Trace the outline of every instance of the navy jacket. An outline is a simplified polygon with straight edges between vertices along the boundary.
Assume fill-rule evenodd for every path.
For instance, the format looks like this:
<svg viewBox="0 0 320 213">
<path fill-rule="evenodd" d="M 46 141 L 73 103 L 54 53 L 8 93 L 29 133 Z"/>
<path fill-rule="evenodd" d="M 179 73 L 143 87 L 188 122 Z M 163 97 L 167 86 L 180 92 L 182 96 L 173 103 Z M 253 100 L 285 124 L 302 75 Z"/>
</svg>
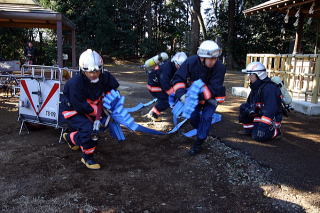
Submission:
<svg viewBox="0 0 320 213">
<path fill-rule="evenodd" d="M 172 81 L 174 91 L 175 91 L 176 98 L 180 98 L 187 91 L 186 87 L 191 83 L 199 79 L 201 79 L 205 84 L 203 93 L 200 97 L 200 99 L 207 100 L 211 98 L 215 98 L 219 102 L 223 102 L 225 97 L 225 87 L 223 86 L 226 69 L 222 62 L 218 60 L 212 68 L 206 68 L 200 60 L 200 58 L 196 55 L 190 57 L 183 63 L 179 69 L 175 74 Z"/>
<path fill-rule="evenodd" d="M 119 85 L 118 81 L 108 72 L 104 71 L 99 77 L 99 81 L 96 83 L 91 83 L 89 79 L 85 75 L 81 73 L 75 76 L 71 79 L 65 84 L 63 93 L 64 97 L 62 101 L 62 110 L 69 110 L 67 111 L 74 110 L 79 113 L 90 114 L 94 110 L 87 101 L 88 98 L 92 101 L 98 100 L 102 95 L 108 92 L 113 89 L 118 89 Z"/>
<path fill-rule="evenodd" d="M 275 121 L 280 122 L 282 118 L 281 99 L 281 93 L 280 89 L 277 85 L 272 82 L 270 78 L 267 78 L 263 80 L 259 80 L 259 79 L 252 84 L 250 85 L 251 91 L 247 100 L 247 102 L 251 105 L 255 105 L 258 115 L 265 120 L 260 121 L 262 122 L 270 125 L 272 120 L 277 120 Z"/>
<path fill-rule="evenodd" d="M 170 61 L 167 61 L 162 64 L 156 67 L 148 73 L 148 89 L 152 92 L 160 92 L 162 91 L 168 94 L 174 93 L 173 92 L 171 84 L 171 80 L 175 73 L 177 69 L 176 68 L 174 63 Z"/>
</svg>

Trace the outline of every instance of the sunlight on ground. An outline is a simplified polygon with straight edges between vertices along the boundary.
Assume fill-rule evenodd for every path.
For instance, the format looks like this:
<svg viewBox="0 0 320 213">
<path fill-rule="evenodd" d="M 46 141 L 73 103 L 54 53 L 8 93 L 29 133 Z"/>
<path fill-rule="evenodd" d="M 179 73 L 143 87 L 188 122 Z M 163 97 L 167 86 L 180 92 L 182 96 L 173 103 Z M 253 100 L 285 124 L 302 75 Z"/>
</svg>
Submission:
<svg viewBox="0 0 320 213">
<path fill-rule="evenodd" d="M 264 185 L 260 187 L 263 189 L 264 193 L 265 196 L 271 198 L 289 202 L 295 204 L 299 206 L 303 206 L 308 213 L 317 213 L 319 212 L 319 208 L 315 206 L 312 202 L 313 198 L 312 197 L 314 196 L 311 192 L 299 191 L 299 194 L 297 193 L 297 189 L 291 187 L 286 185 L 278 185 L 280 186 L 274 185 Z M 294 194 L 294 197 L 289 195 Z"/>
<path fill-rule="evenodd" d="M 227 112 L 232 113 L 238 112 L 238 110 L 239 106 L 235 107 L 236 106 L 221 106 L 217 108 L 217 112 L 224 113 L 229 113 Z"/>
<path fill-rule="evenodd" d="M 134 83 L 141 84 L 146 84 L 146 82 L 143 82 L 139 81 Z"/>
<path fill-rule="evenodd" d="M 275 145 L 268 143 L 262 143 L 256 142 L 256 145 L 263 147 L 276 148 L 277 148 L 277 147 L 276 143 Z M 233 137 L 223 137 L 223 140 L 228 141 L 234 141 L 235 138 Z M 239 142 L 242 143 L 247 143 L 249 142 L 243 141 Z M 250 140 L 252 140 L 251 138 Z M 248 137 L 249 139 L 249 136 Z M 238 143 L 238 140 L 237 141 Z"/>
<path fill-rule="evenodd" d="M 317 134 L 313 134 L 302 132 L 298 132 L 286 131 L 285 134 L 287 135 L 291 135 L 295 137 L 306 139 L 315 143 L 319 143 L 320 141 L 320 136 Z M 314 151 L 316 151 L 315 149 Z M 320 151 L 319 149 L 318 151 Z"/>
</svg>

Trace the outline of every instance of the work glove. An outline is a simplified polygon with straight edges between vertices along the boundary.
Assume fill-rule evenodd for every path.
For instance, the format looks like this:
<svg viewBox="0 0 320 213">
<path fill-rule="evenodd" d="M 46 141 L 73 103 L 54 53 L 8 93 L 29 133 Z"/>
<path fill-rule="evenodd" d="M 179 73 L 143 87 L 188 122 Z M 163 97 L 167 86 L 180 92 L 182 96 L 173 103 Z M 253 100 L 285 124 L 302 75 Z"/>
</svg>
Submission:
<svg viewBox="0 0 320 213">
<path fill-rule="evenodd" d="M 111 116 L 111 111 L 104 108 L 105 117 L 104 115 L 103 118 L 100 120 L 102 127 L 106 128 L 106 126 L 107 128 L 109 124 L 111 119 L 112 119 Z"/>
<path fill-rule="evenodd" d="M 186 98 L 186 94 L 185 94 L 180 97 L 180 101 L 183 103 L 185 103 Z"/>
<path fill-rule="evenodd" d="M 93 124 L 93 130 L 95 131 L 99 131 L 99 130 L 102 125 L 100 121 L 101 120 L 95 120 Z"/>
<path fill-rule="evenodd" d="M 259 122 L 259 123 L 256 124 L 253 130 L 252 135 L 254 140 L 261 142 L 263 142 L 267 140 L 267 136 L 266 133 L 270 127 L 271 126 L 264 123 Z"/>
<path fill-rule="evenodd" d="M 171 108 L 172 108 L 175 102 L 174 103 L 174 98 L 175 94 L 173 93 L 171 93 L 168 97 L 168 101 Z"/>
<path fill-rule="evenodd" d="M 266 132 L 260 129 L 258 129 L 257 132 L 257 134 L 256 134 L 258 138 L 264 138 L 266 134 L 264 133 Z"/>
</svg>

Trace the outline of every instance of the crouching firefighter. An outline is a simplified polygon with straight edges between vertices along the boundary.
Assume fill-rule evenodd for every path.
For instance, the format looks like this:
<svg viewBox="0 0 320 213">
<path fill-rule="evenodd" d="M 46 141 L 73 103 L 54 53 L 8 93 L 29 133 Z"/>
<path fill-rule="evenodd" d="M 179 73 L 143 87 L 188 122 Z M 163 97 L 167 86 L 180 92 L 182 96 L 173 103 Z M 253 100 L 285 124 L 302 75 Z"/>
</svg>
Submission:
<svg viewBox="0 0 320 213">
<path fill-rule="evenodd" d="M 251 135 L 253 139 L 260 142 L 264 142 L 268 140 L 273 139 L 281 135 L 280 127 L 282 119 L 281 96 L 281 92 L 279 87 L 274 83 L 271 80 L 267 75 L 266 69 L 264 65 L 259 62 L 253 62 L 248 64 L 245 70 L 241 71 L 248 74 L 249 74 L 249 78 L 251 91 L 247 100 L 246 103 L 241 104 L 240 109 L 239 122 L 243 124 L 244 130 L 240 131 L 239 134 L 244 134 Z"/>
<path fill-rule="evenodd" d="M 147 115 L 147 117 L 154 121 L 161 121 L 160 113 L 169 108 L 169 96 L 175 94 L 171 85 L 171 81 L 174 74 L 180 67 L 183 62 L 187 59 L 187 55 L 183 52 L 178 52 L 172 57 L 171 61 L 167 61 L 162 64 L 157 66 L 152 70 L 148 74 L 148 83 L 147 87 L 149 91 L 153 97 L 157 98 L 157 103 L 150 111 Z"/>
<path fill-rule="evenodd" d="M 197 139 L 193 144 L 192 148 L 188 151 L 190 155 L 195 155 L 202 150 L 202 145 L 207 137 L 211 126 L 212 118 L 218 103 L 224 102 L 225 96 L 225 88 L 223 85 L 226 68 L 218 58 L 221 54 L 221 50 L 215 42 L 207 39 L 206 41 L 202 42 L 197 51 L 197 55 L 189 57 L 175 74 L 172 81 L 176 99 L 184 103 L 186 98 L 187 86 L 196 80 L 201 79 L 205 83 L 203 91 L 199 95 L 199 103 L 194 111 L 191 115 L 190 122 L 193 127 L 197 129 Z"/>
<path fill-rule="evenodd" d="M 81 147 L 82 153 L 81 161 L 88 169 L 100 169 L 100 165 L 93 158 L 97 143 L 97 139 L 94 134 L 97 127 L 97 125 L 106 128 L 108 117 L 102 110 L 102 103 L 101 103 L 103 95 L 113 89 L 117 89 L 119 85 L 118 81 L 108 72 L 103 72 L 103 61 L 100 55 L 95 51 L 88 49 L 81 54 L 79 60 L 79 65 L 81 72 L 80 74 L 75 76 L 68 81 L 65 85 L 63 93 L 62 106 L 62 114 L 66 121 L 68 127 L 72 132 L 63 134 L 64 139 L 72 150 L 77 150 Z"/>
</svg>

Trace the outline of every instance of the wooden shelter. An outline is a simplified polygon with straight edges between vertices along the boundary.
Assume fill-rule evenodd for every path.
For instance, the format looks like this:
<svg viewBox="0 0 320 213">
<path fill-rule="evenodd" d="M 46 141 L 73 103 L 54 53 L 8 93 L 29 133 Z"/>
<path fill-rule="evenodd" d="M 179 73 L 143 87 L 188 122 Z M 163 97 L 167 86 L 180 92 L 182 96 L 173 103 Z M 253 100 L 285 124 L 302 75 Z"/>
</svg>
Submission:
<svg viewBox="0 0 320 213">
<path fill-rule="evenodd" d="M 57 34 L 57 62 L 60 68 L 63 66 L 63 57 L 62 59 L 63 51 L 62 47 L 63 45 L 63 40 L 62 31 L 64 30 L 71 31 L 72 60 L 72 67 L 76 67 L 76 57 L 75 26 L 70 20 L 65 17 L 60 13 L 42 7 L 38 5 L 32 0 L 0 0 L 0 27 L 8 27 L 31 28 L 46 28 L 55 29 Z"/>
<path fill-rule="evenodd" d="M 304 19 L 309 17 L 314 18 L 320 18 L 320 0 L 271 0 L 266 2 L 245 10 L 243 11 L 245 15 L 251 15 L 267 11 L 277 11 L 281 13 L 287 14 L 289 16 L 296 16 L 298 13 L 298 25 L 296 33 L 295 43 L 294 47 L 293 54 L 300 53 L 301 51 L 301 40 L 303 29 Z"/>
</svg>

